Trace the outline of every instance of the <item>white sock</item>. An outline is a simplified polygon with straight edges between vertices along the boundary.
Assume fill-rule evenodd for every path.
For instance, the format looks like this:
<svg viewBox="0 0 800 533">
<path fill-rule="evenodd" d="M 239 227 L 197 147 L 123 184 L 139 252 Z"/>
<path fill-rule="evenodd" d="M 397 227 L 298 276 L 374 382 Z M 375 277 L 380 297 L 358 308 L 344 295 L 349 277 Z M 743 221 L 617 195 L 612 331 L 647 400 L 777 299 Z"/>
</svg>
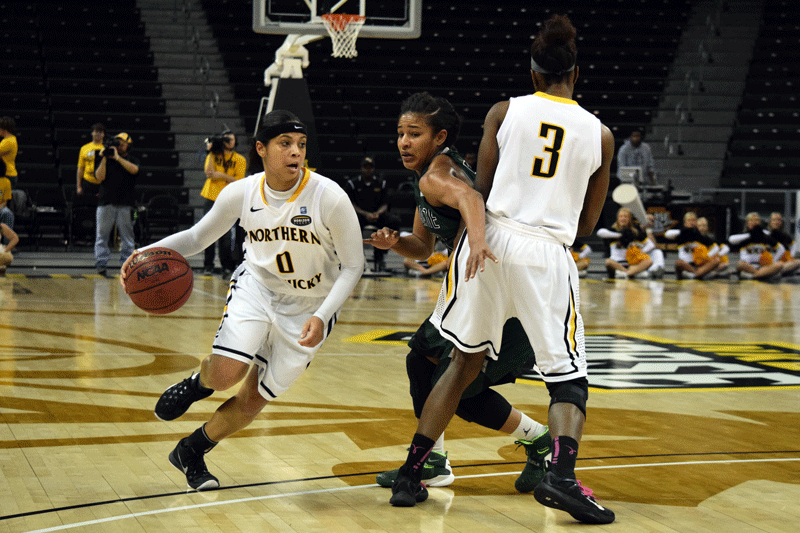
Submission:
<svg viewBox="0 0 800 533">
<path fill-rule="evenodd" d="M 521 413 L 521 420 L 519 426 L 510 435 L 518 439 L 531 440 L 540 435 L 545 431 L 545 426 L 533 420 L 524 413 Z"/>
<path fill-rule="evenodd" d="M 441 434 L 439 438 L 435 441 L 432 451 L 434 451 L 441 454 L 444 454 L 444 434 Z"/>
</svg>

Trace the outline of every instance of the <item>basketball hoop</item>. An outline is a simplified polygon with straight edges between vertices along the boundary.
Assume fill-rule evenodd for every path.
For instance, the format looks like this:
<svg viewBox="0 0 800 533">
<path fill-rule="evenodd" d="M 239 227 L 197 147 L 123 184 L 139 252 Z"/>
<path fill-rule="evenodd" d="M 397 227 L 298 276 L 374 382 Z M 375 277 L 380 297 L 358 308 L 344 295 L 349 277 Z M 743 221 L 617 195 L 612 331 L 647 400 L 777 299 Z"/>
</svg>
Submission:
<svg viewBox="0 0 800 533">
<path fill-rule="evenodd" d="M 365 16 L 349 14 L 340 14 L 330 13 L 321 16 L 323 23 L 329 34 L 332 42 L 332 57 L 339 57 L 352 58 L 357 56 L 357 52 L 355 43 L 359 32 L 365 21 Z"/>
</svg>

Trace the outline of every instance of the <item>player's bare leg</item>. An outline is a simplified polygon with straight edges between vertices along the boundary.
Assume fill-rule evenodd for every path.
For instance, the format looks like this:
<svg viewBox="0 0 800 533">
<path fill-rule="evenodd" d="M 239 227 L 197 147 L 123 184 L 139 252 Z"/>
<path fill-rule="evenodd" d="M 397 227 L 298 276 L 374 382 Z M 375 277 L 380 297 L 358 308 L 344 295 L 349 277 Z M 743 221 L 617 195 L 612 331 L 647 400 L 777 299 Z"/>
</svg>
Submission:
<svg viewBox="0 0 800 533">
<path fill-rule="evenodd" d="M 226 401 L 217 409 L 205 426 L 206 435 L 213 441 L 218 442 L 249 425 L 269 402 L 258 391 L 258 367 L 253 366 L 237 394 Z"/>
</svg>

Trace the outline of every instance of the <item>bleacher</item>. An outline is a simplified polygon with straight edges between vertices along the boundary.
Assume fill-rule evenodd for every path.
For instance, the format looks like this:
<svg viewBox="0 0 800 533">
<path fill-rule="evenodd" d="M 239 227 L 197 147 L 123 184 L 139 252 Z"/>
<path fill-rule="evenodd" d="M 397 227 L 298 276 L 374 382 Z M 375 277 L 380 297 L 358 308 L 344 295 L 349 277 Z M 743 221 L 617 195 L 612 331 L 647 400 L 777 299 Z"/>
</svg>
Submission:
<svg viewBox="0 0 800 533">
<path fill-rule="evenodd" d="M 423 4 L 422 35 L 418 40 L 358 39 L 358 57 L 351 59 L 331 58 L 331 41 L 325 39 L 308 44 L 311 65 L 304 70 L 312 102 L 324 173 L 337 180 L 356 173 L 365 153 L 375 156 L 379 171 L 391 179 L 401 180 L 407 177 L 397 154 L 394 133 L 401 100 L 412 93 L 425 90 L 450 100 L 465 120 L 458 145 L 461 153 L 477 152 L 484 116 L 494 102 L 531 92 L 528 49 L 538 23 L 551 13 L 535 4 L 498 6 L 490 3 L 458 3 L 451 0 L 425 0 Z M 556 10 L 568 13 L 578 28 L 580 77 L 574 98 L 608 124 L 621 144 L 634 126 L 646 127 L 655 112 L 691 6 L 687 0 L 663 0 L 657 7 L 618 2 L 598 11 L 587 2 L 563 1 Z M 282 35 L 253 35 L 249 0 L 203 0 L 203 5 L 218 41 L 247 128 L 254 128 L 260 98 L 269 94 L 269 88 L 263 86 L 263 71 L 272 61 L 272 54 L 283 41 Z M 625 30 L 633 19 L 641 31 L 635 33 Z"/>
<path fill-rule="evenodd" d="M 800 60 L 800 41 L 794 21 L 800 20 L 800 5 L 793 2 L 765 3 L 761 27 L 755 46 L 732 136 L 729 141 L 727 155 L 720 184 L 724 188 L 795 189 L 800 187 L 800 109 L 797 92 L 800 76 L 796 66 Z M 768 195 L 768 205 L 764 204 L 759 211 L 784 210 L 784 199 L 782 195 Z"/>
<path fill-rule="evenodd" d="M 0 97 L 6 104 L 2 114 L 12 116 L 16 121 L 19 150 L 17 161 L 19 177 L 17 187 L 25 191 L 37 213 L 22 230 L 23 242 L 35 246 L 47 245 L 51 241 L 69 246 L 78 239 L 72 222 L 82 200 L 74 197 L 75 177 L 79 147 L 90 141 L 91 126 L 99 121 L 105 125 L 108 139 L 123 130 L 133 137 L 132 154 L 140 159 L 142 170 L 138 180 L 137 193 L 143 196 L 152 188 L 169 192 L 179 198 L 183 195 L 183 171 L 179 168 L 174 136 L 170 132 L 170 123 L 149 44 L 135 0 L 119 0 L 112 5 L 78 4 L 45 0 L 34 3 L 5 2 L 0 4 L 4 46 L 1 63 L 4 74 Z"/>
</svg>

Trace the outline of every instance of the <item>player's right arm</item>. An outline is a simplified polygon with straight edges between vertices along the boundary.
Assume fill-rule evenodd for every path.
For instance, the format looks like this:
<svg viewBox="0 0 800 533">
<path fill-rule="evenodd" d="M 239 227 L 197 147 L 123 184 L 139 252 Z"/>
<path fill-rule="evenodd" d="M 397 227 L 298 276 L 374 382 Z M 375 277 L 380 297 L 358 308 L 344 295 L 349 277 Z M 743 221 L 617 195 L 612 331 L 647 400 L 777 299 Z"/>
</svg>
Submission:
<svg viewBox="0 0 800 533">
<path fill-rule="evenodd" d="M 601 146 L 602 154 L 601 165 L 590 177 L 578 224 L 577 237 L 585 237 L 592 234 L 602 212 L 608 190 L 611 164 L 614 154 L 614 138 L 612 133 L 605 125 L 601 125 Z"/>
<path fill-rule="evenodd" d="M 497 134 L 507 113 L 510 101 L 503 101 L 495 104 L 487 114 L 484 123 L 484 129 L 482 138 L 479 149 L 475 187 L 482 195 L 485 201 L 487 200 L 492 186 L 494 177 L 499 160 L 499 146 L 497 140 Z"/>
<path fill-rule="evenodd" d="M 244 198 L 245 187 L 243 181 L 233 183 L 237 187 L 229 186 L 224 188 L 208 213 L 192 227 L 169 236 L 145 247 L 135 250 L 123 264 L 120 270 L 120 282 L 124 288 L 127 267 L 134 257 L 143 251 L 157 247 L 163 247 L 171 249 L 185 257 L 189 257 L 202 251 L 217 240 L 230 229 L 240 217 Z"/>
</svg>

